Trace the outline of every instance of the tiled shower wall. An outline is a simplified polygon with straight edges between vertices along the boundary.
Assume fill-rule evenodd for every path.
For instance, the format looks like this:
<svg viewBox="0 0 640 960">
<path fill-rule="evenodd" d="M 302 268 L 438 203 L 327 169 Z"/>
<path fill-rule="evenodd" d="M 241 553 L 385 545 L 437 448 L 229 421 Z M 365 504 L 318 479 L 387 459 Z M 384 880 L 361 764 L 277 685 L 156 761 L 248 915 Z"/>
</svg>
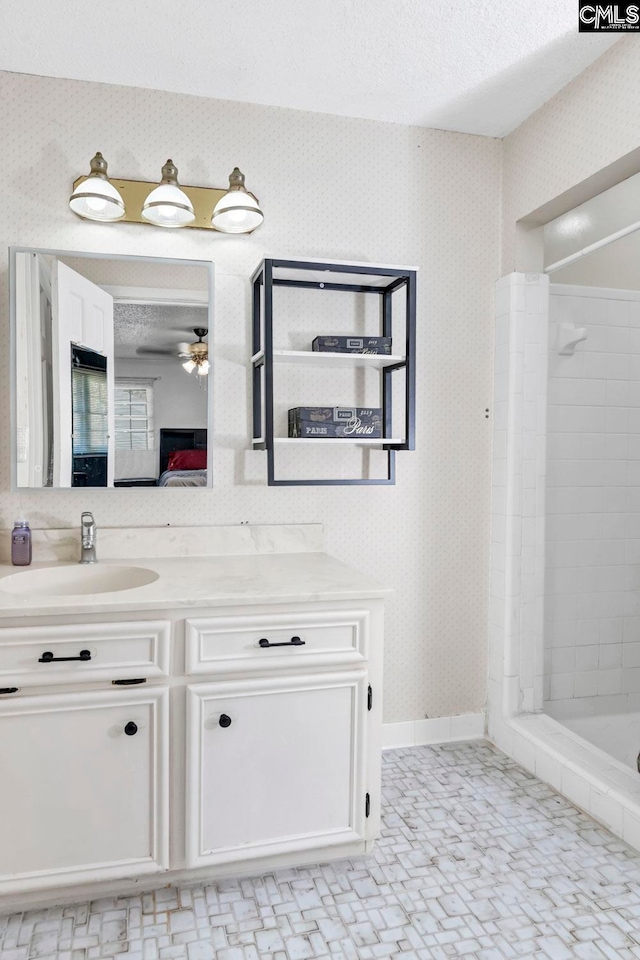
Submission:
<svg viewBox="0 0 640 960">
<path fill-rule="evenodd" d="M 550 301 L 546 522 L 545 637 L 545 710 L 558 719 L 569 716 L 640 709 L 640 434 L 640 293 L 575 286 L 552 285 Z M 576 346 L 573 356 L 560 356 L 557 349 L 558 326 L 563 322 L 586 328 L 587 338 Z"/>
</svg>

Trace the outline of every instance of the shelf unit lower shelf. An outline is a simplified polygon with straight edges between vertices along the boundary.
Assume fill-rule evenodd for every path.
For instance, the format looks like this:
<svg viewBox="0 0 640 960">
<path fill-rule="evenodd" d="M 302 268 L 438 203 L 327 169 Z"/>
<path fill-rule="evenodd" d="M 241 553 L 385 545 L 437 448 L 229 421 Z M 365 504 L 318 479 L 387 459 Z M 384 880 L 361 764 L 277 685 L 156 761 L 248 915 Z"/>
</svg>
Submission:
<svg viewBox="0 0 640 960">
<path fill-rule="evenodd" d="M 252 283 L 253 448 L 267 451 L 267 481 L 270 486 L 349 485 L 395 484 L 395 456 L 398 451 L 415 449 L 415 357 L 417 269 L 412 268 L 326 261 L 265 259 L 253 274 Z M 383 430 L 388 435 L 382 438 L 320 437 L 283 437 L 274 435 L 274 370 L 283 365 L 298 365 L 313 368 L 363 368 L 379 372 Z M 274 349 L 274 288 L 280 286 L 316 290 L 341 291 L 377 297 L 380 307 L 380 335 L 392 339 L 396 347 L 403 343 L 404 353 L 386 354 L 363 354 L 322 351 Z M 323 479 L 281 478 L 276 476 L 276 450 L 311 449 L 315 443 L 316 448 L 333 447 L 353 447 L 378 448 L 386 453 L 386 476 L 372 477 Z M 403 398 L 403 425 L 392 418 L 392 402 L 395 396 L 400 410 L 400 391 Z M 401 336 L 393 320 L 399 300 L 403 317 Z M 362 472 L 370 472 L 372 460 L 363 453 Z M 391 380 L 397 371 L 403 371 L 404 380 Z M 405 438 L 390 436 L 399 426 Z M 292 460 L 288 456 L 285 460 L 291 469 Z"/>
<path fill-rule="evenodd" d="M 403 447 L 406 440 L 394 438 L 363 438 L 359 439 L 341 438 L 330 438 L 302 437 L 292 438 L 274 437 L 272 442 L 277 445 L 284 444 L 290 445 L 303 444 L 312 444 L 318 446 L 330 445 L 347 446 L 351 445 L 356 446 L 374 446 L 383 447 L 388 446 Z M 254 444 L 265 444 L 264 438 L 254 438 Z"/>
</svg>

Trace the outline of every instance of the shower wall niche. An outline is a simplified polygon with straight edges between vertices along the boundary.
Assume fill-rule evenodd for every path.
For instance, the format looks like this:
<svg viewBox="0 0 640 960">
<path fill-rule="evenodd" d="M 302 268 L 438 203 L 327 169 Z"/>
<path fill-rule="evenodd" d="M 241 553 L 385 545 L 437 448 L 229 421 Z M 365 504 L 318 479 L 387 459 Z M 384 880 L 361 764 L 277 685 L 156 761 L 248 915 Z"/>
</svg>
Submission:
<svg viewBox="0 0 640 960">
<path fill-rule="evenodd" d="M 640 292 L 552 283 L 550 291 L 549 356 L 548 362 L 544 638 L 545 649 L 544 710 L 558 720 L 640 710 Z M 584 328 L 586 338 L 562 355 L 559 351 L 571 327 Z"/>
</svg>

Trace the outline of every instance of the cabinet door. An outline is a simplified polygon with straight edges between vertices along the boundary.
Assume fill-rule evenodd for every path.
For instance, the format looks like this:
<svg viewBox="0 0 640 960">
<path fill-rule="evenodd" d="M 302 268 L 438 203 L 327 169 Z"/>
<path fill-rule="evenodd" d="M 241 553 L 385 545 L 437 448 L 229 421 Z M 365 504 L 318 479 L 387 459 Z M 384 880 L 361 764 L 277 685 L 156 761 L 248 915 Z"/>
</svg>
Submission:
<svg viewBox="0 0 640 960">
<path fill-rule="evenodd" d="M 366 793 L 365 781 L 366 674 L 363 670 L 325 675 L 192 685 L 188 688 L 187 843 L 187 866 L 224 863 L 364 840 Z"/>
<path fill-rule="evenodd" d="M 0 891 L 8 892 L 159 871 L 167 867 L 167 688 L 156 688 L 143 691 L 110 691 L 16 698 L 0 705 Z"/>
</svg>

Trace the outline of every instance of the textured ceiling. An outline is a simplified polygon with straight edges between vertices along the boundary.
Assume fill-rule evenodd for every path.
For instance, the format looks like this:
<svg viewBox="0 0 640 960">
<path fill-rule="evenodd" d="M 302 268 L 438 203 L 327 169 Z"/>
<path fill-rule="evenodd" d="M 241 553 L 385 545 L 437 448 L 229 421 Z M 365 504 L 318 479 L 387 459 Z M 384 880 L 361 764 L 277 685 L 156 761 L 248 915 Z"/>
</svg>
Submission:
<svg viewBox="0 0 640 960">
<path fill-rule="evenodd" d="M 156 304 L 114 303 L 114 344 L 116 357 L 158 361 L 164 358 L 156 356 L 155 351 L 166 352 L 166 360 L 176 360 L 183 345 L 197 340 L 194 328 L 207 328 L 208 322 L 207 307 L 177 305 L 173 306 Z M 139 348 L 146 352 L 142 355 L 138 354 Z"/>
<path fill-rule="evenodd" d="M 503 0 L 474 0 L 453 5 L 437 0 L 260 0 L 184 0 L 179 4 L 165 0 L 112 0 L 107 4 L 80 4 L 75 0 L 2 0 L 0 7 L 0 70 L 126 85 L 502 137 L 508 133 L 615 42 L 616 36 L 578 34 L 576 0 L 538 0 L 533 4 Z"/>
</svg>

